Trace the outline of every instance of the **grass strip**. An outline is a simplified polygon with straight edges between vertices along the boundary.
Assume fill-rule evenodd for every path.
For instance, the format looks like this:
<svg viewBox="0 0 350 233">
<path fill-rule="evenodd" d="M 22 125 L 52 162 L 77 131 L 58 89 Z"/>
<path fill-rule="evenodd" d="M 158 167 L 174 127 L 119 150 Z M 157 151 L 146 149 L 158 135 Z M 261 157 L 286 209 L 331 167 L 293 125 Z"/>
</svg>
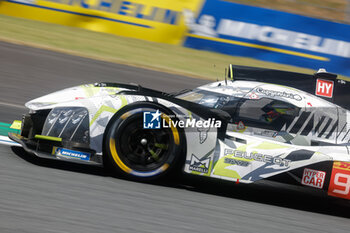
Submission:
<svg viewBox="0 0 350 233">
<path fill-rule="evenodd" d="M 243 65 L 270 68 L 311 74 L 315 72 L 314 70 L 285 65 L 248 58 L 230 56 L 213 52 L 190 49 L 180 46 L 155 43 L 136 39 L 121 37 L 109 34 L 95 32 L 77 28 L 58 25 L 2 15 L 0 15 L 0 40 L 20 44 L 86 57 L 106 61 L 173 73 L 194 77 L 214 80 L 218 79 L 222 80 L 224 76 L 224 69 L 231 63 L 237 65 Z"/>
</svg>

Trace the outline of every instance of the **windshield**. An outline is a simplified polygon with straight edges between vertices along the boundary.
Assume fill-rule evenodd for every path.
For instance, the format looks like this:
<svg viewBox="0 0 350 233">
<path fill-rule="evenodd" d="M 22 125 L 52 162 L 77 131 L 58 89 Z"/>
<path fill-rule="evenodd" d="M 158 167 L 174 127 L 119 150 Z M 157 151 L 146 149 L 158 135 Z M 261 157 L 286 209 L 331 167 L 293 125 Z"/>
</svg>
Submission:
<svg viewBox="0 0 350 233">
<path fill-rule="evenodd" d="M 228 104 L 228 103 L 233 101 L 236 102 L 239 100 L 238 98 L 231 96 L 213 92 L 198 89 L 194 89 L 194 90 L 178 95 L 177 98 L 178 98 L 196 103 L 212 108 L 221 108 Z"/>
</svg>

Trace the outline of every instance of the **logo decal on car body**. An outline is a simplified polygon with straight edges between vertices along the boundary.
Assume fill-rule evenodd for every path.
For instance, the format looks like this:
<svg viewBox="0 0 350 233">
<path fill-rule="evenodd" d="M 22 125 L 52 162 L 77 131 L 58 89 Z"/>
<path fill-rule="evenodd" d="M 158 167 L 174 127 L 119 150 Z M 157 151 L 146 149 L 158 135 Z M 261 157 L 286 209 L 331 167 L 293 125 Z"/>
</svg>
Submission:
<svg viewBox="0 0 350 233">
<path fill-rule="evenodd" d="M 228 164 L 241 166 L 246 167 L 250 165 L 250 162 L 236 159 L 230 158 L 224 158 L 224 163 Z"/>
<path fill-rule="evenodd" d="M 59 157 L 63 157 L 67 158 L 76 159 L 87 161 L 91 160 L 90 159 L 90 153 L 77 151 L 66 149 L 65 148 L 53 147 L 53 154 Z"/>
<path fill-rule="evenodd" d="M 297 101 L 301 101 L 302 99 L 302 97 L 298 94 L 291 93 L 283 91 L 270 90 L 261 88 L 262 87 L 259 87 L 254 90 L 258 93 L 271 97 L 280 97 L 292 99 Z"/>
<path fill-rule="evenodd" d="M 332 174 L 329 187 L 328 190 L 328 195 L 334 196 L 347 199 L 350 199 L 350 162 L 334 162 L 333 165 Z"/>
<path fill-rule="evenodd" d="M 197 128 L 197 130 L 199 133 L 199 140 L 200 144 L 203 144 L 206 140 L 208 136 L 208 132 L 210 128 Z"/>
<path fill-rule="evenodd" d="M 200 159 L 198 158 L 193 154 L 192 154 L 189 168 L 190 170 L 202 173 L 208 173 L 209 169 L 210 162 L 210 158 L 204 158 Z"/>
<path fill-rule="evenodd" d="M 309 186 L 316 188 L 322 189 L 323 187 L 326 175 L 326 172 L 322 171 L 315 170 L 307 168 L 305 168 L 304 171 L 301 183 L 304 185 Z"/>
<path fill-rule="evenodd" d="M 334 83 L 333 81 L 327 80 L 317 79 L 316 90 L 316 94 L 317 96 L 321 96 L 329 98 L 331 98 L 333 97 L 333 93 Z"/>
</svg>

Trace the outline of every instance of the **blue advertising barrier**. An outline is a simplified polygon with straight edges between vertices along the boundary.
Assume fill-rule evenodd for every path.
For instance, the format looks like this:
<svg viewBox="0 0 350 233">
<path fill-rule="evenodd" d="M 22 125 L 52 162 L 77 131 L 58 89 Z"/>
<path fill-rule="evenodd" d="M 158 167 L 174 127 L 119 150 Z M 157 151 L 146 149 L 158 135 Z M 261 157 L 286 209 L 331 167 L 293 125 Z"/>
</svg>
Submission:
<svg viewBox="0 0 350 233">
<path fill-rule="evenodd" d="M 202 9 L 201 13 L 196 18 L 191 11 L 184 12 L 189 30 L 183 46 L 199 49 L 214 51 L 236 56 L 242 56 L 314 69 L 325 68 L 331 72 L 350 76 L 350 25 L 341 24 L 283 12 L 262 8 L 249 6 L 218 0 L 207 0 Z"/>
</svg>

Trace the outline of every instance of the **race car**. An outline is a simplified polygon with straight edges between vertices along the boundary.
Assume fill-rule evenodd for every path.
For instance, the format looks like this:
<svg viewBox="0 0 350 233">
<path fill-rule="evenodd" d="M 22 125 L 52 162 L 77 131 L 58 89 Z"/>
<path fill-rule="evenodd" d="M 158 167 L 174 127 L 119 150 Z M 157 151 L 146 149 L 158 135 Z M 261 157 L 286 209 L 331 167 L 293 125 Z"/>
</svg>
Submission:
<svg viewBox="0 0 350 233">
<path fill-rule="evenodd" d="M 350 83 L 323 69 L 312 75 L 269 69 L 230 65 L 225 80 L 212 83 L 190 90 L 186 90 L 175 93 L 166 93 L 134 85 L 104 82 L 78 86 L 59 91 L 30 101 L 24 105 L 30 110 L 23 118 L 20 125 L 20 134 L 9 133 L 9 138 L 21 144 L 25 151 L 40 157 L 101 166 L 110 166 L 119 174 L 125 177 L 141 181 L 155 180 L 170 174 L 175 168 L 181 168 L 185 173 L 212 178 L 229 180 L 236 183 L 251 183 L 266 179 L 310 187 L 316 190 L 323 190 L 332 196 L 350 199 L 350 157 L 349 153 L 350 127 L 349 102 L 347 98 Z"/>
</svg>

